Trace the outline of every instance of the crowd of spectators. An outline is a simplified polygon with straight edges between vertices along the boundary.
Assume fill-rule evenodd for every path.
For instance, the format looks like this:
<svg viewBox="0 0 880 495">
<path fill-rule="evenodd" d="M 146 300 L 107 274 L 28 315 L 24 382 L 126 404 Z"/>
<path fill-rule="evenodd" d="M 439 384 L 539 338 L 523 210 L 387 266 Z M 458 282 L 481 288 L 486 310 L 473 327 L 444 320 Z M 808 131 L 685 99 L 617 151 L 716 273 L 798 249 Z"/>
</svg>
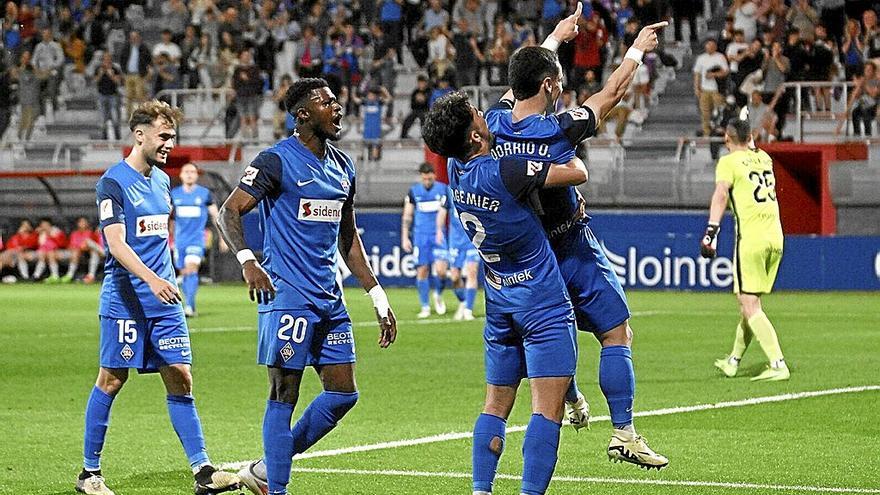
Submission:
<svg viewBox="0 0 880 495">
<path fill-rule="evenodd" d="M 844 101 L 841 85 L 832 91 L 830 85 L 803 89 L 800 103 L 805 111 L 830 112 L 839 120 L 838 133 L 843 127 L 848 113 L 852 112 L 855 133 L 869 135 L 876 120 L 880 89 L 876 64 L 880 61 L 880 28 L 877 16 L 880 2 L 832 0 L 734 0 L 729 5 L 725 26 L 717 38 L 705 40 L 702 53 L 696 59 L 693 66 L 694 90 L 701 117 L 700 135 L 707 136 L 720 133 L 726 115 L 737 114 L 742 107 L 748 107 L 751 125 L 756 139 L 765 141 L 788 138 L 782 134 L 788 116 L 796 102 L 796 93 L 791 89 L 780 91 L 780 86 L 787 82 L 853 82 L 855 90 L 849 92 L 849 101 Z"/>
<path fill-rule="evenodd" d="M 88 258 L 87 272 L 80 279 L 85 283 L 95 282 L 99 265 L 105 254 L 102 236 L 85 217 L 78 217 L 69 233 L 48 218 L 40 219 L 35 228 L 30 220 L 21 220 L 15 232 L 8 236 L 0 236 L 0 273 L 4 282 L 12 282 L 20 279 L 35 281 L 42 280 L 48 283 L 62 283 L 74 281 L 79 273 L 80 261 Z M 60 271 L 60 262 L 67 262 L 67 272 L 62 276 Z"/>
</svg>

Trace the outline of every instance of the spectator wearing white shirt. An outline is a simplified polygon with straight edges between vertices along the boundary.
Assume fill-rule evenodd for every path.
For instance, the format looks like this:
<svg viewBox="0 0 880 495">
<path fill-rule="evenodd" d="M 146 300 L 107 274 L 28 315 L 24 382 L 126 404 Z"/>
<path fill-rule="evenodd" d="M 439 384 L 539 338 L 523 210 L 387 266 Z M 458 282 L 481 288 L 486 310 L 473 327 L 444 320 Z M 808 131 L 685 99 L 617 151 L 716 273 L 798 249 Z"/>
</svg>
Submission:
<svg viewBox="0 0 880 495">
<path fill-rule="evenodd" d="M 63 74 L 62 69 L 64 61 L 64 53 L 62 47 L 54 38 L 51 29 L 46 28 L 42 30 L 42 40 L 35 46 L 32 58 L 32 63 L 37 77 L 40 82 L 41 98 L 42 101 L 50 100 L 53 108 L 57 107 L 57 97 L 60 80 Z"/>
<path fill-rule="evenodd" d="M 153 46 L 152 55 L 154 59 L 164 53 L 168 56 L 172 63 L 179 64 L 182 54 L 180 47 L 175 43 L 172 40 L 173 33 L 168 29 L 162 30 L 161 37 L 162 41 Z"/>
<path fill-rule="evenodd" d="M 734 29 L 739 29 L 743 31 L 746 42 L 750 42 L 757 36 L 757 19 L 766 13 L 766 8 L 762 11 L 754 1 L 750 0 L 734 0 L 727 15 L 733 16 L 734 20 Z"/>
<path fill-rule="evenodd" d="M 717 107 L 722 107 L 726 104 L 719 90 L 718 79 L 724 78 L 729 72 L 728 63 L 724 55 L 718 52 L 715 40 L 710 39 L 705 42 L 705 52 L 697 57 L 693 68 L 694 80 L 694 91 L 699 103 L 701 118 L 702 136 L 709 136 L 711 132 L 711 119 L 712 111 Z"/>
</svg>

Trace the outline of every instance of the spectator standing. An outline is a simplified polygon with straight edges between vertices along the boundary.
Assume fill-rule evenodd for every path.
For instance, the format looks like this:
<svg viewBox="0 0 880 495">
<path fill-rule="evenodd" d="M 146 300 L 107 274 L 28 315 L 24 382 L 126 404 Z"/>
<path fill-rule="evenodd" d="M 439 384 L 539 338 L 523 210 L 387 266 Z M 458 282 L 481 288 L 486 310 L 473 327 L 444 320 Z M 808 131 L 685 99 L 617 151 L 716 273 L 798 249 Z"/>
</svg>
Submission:
<svg viewBox="0 0 880 495">
<path fill-rule="evenodd" d="M 211 89 L 217 86 L 213 83 L 217 77 L 218 65 L 218 57 L 217 52 L 210 37 L 207 33 L 202 33 L 199 39 L 199 44 L 191 52 L 187 61 L 191 77 L 195 77 L 197 81 L 197 87 L 202 88 Z"/>
<path fill-rule="evenodd" d="M 169 0 L 161 3 L 161 11 L 163 24 L 172 34 L 174 38 L 179 39 L 184 33 L 186 26 L 189 25 L 191 15 L 189 10 L 182 0 Z"/>
<path fill-rule="evenodd" d="M 2 57 L 0 57 L 0 142 L 3 142 L 3 137 L 10 124 L 14 102 L 12 96 L 13 75 L 11 67 L 8 67 Z"/>
<path fill-rule="evenodd" d="M 697 98 L 701 116 L 702 135 L 707 137 L 712 133 L 711 118 L 713 110 L 723 107 L 725 103 L 719 87 L 718 80 L 723 78 L 729 73 L 729 67 L 726 59 L 723 54 L 717 52 L 717 45 L 714 39 L 706 40 L 704 45 L 705 49 L 704 53 L 698 56 L 693 67 L 694 81 L 694 91 Z"/>
<path fill-rule="evenodd" d="M 62 70 L 64 62 L 64 53 L 60 44 L 55 40 L 51 29 L 46 28 L 41 31 L 42 40 L 34 49 L 32 61 L 35 72 L 40 83 L 42 101 L 47 101 L 52 104 L 53 111 L 57 106 L 57 99 L 59 86 L 62 76 Z"/>
<path fill-rule="evenodd" d="M 195 25 L 187 25 L 185 29 L 183 38 L 180 42 L 181 56 L 180 64 L 182 76 L 185 82 L 184 87 L 188 89 L 194 89 L 198 87 L 198 75 L 195 67 L 191 67 L 189 61 L 193 52 L 199 45 L 200 41 L 197 35 L 197 31 Z"/>
<path fill-rule="evenodd" d="M 873 124 L 877 117 L 878 103 L 880 103 L 880 78 L 878 78 L 877 67 L 873 62 L 869 62 L 864 65 L 863 73 L 855 78 L 855 87 L 847 107 L 847 113 L 851 108 L 852 113 L 853 131 L 856 136 L 871 136 Z M 840 120 L 845 123 L 845 118 Z"/>
<path fill-rule="evenodd" d="M 402 125 L 401 135 L 401 139 L 409 139 L 409 131 L 417 119 L 421 126 L 424 117 L 428 110 L 428 102 L 430 95 L 430 89 L 428 85 L 427 77 L 420 73 L 417 77 L 416 88 L 412 91 L 410 99 L 410 113 L 406 116 Z"/>
<path fill-rule="evenodd" d="M 734 17 L 734 29 L 739 29 L 743 31 L 746 41 L 751 42 L 757 35 L 757 19 L 765 14 L 764 9 L 759 9 L 759 6 L 753 0 L 734 0 L 728 14 Z"/>
<path fill-rule="evenodd" d="M 509 51 L 503 38 L 496 38 L 489 49 L 487 55 L 486 69 L 487 79 L 488 86 L 508 86 Z"/>
<path fill-rule="evenodd" d="M 815 9 L 810 4 L 810 0 L 796 0 L 789 9 L 786 18 L 788 24 L 797 29 L 802 33 L 813 33 L 815 27 L 819 21 L 819 16 Z"/>
<path fill-rule="evenodd" d="M 134 106 L 146 100 L 146 78 L 151 59 L 150 52 L 142 42 L 141 34 L 137 31 L 131 31 L 128 37 L 128 43 L 121 52 L 121 67 L 124 72 L 124 79 L 126 103 L 126 114 L 130 114 Z"/>
<path fill-rule="evenodd" d="M 744 54 L 739 57 L 738 70 L 736 74 L 731 77 L 732 82 L 735 89 L 734 95 L 739 106 L 745 106 L 752 90 L 742 91 L 744 81 L 751 76 L 755 77 L 754 73 L 762 68 L 766 57 L 762 42 L 755 38 L 747 47 Z"/>
<path fill-rule="evenodd" d="M 602 79 L 602 69 L 603 63 L 601 51 L 608 40 L 608 31 L 600 25 L 600 16 L 595 12 L 588 19 L 580 18 L 578 22 L 580 31 L 573 42 L 575 50 L 572 73 L 569 80 L 576 81 L 582 81 L 587 70 L 592 70 L 596 73 L 597 79 Z"/>
<path fill-rule="evenodd" d="M 482 46 L 486 39 L 486 23 L 488 19 L 485 4 L 479 0 L 464 0 L 456 3 L 453 13 L 453 24 L 458 31 L 459 19 L 466 19 L 468 29 L 476 38 L 478 43 Z M 525 2 L 517 2 L 518 11 L 521 13 Z"/>
<path fill-rule="evenodd" d="M 102 53 L 102 62 L 96 71 L 94 78 L 98 92 L 98 100 L 100 112 L 102 116 L 102 129 L 104 138 L 109 139 L 107 128 L 107 121 L 110 120 L 113 131 L 113 138 L 117 140 L 121 139 L 120 128 L 120 110 L 119 89 L 123 81 L 121 68 L 112 61 L 112 55 L 108 52 Z"/>
<path fill-rule="evenodd" d="M 460 87 L 479 85 L 481 80 L 481 66 L 485 59 L 480 50 L 475 33 L 469 28 L 467 17 L 460 17 L 457 22 L 457 29 L 453 37 L 452 42 L 455 53 L 454 63 L 458 80 L 457 85 Z"/>
<path fill-rule="evenodd" d="M 288 127 L 288 120 L 291 120 L 285 104 L 285 98 L 287 91 L 293 83 L 292 77 L 288 74 L 282 75 L 278 86 L 273 94 L 273 99 L 276 108 L 273 117 L 273 137 L 277 140 L 290 136 L 293 126 Z"/>
<path fill-rule="evenodd" d="M 541 11 L 541 27 L 542 29 L 540 35 L 542 39 L 545 39 L 553 30 L 558 22 L 562 20 L 563 13 L 567 3 L 563 0 L 543 0 L 543 5 Z"/>
<path fill-rule="evenodd" d="M 449 12 L 443 8 L 441 0 L 429 0 L 429 7 L 425 12 L 422 22 L 421 28 L 425 34 L 430 33 L 434 27 L 438 27 L 445 28 L 450 25 L 450 21 Z"/>
<path fill-rule="evenodd" d="M 403 64 L 402 52 L 403 34 L 402 20 L 403 12 L 402 8 L 403 0 L 382 0 L 379 6 L 379 18 L 382 30 L 386 35 L 391 46 L 396 50 L 397 56 L 397 63 Z"/>
<path fill-rule="evenodd" d="M 169 90 L 181 89 L 181 84 L 179 66 L 172 62 L 168 54 L 163 52 L 159 54 L 154 65 L 150 67 L 150 74 L 152 82 L 152 96 L 155 97 L 162 91 Z M 166 97 L 159 97 L 160 100 L 168 102 Z"/>
<path fill-rule="evenodd" d="M 770 56 L 764 62 L 762 68 L 764 76 L 764 97 L 765 101 L 770 101 L 774 96 L 778 89 L 788 78 L 791 68 L 791 63 L 788 57 L 783 52 L 782 45 L 778 40 L 771 45 Z M 777 117 L 776 121 L 777 135 L 781 136 L 782 131 L 785 125 L 789 104 L 791 97 L 790 91 L 784 91 L 773 106 L 773 109 Z"/>
<path fill-rule="evenodd" d="M 764 103 L 761 93 L 758 91 L 753 91 L 750 96 L 748 104 L 748 118 L 753 138 L 757 142 L 764 142 L 776 140 L 775 116 L 767 104 Z"/>
<path fill-rule="evenodd" d="M 824 26 L 818 25 L 814 28 L 814 39 L 811 50 L 810 71 L 808 75 L 809 81 L 830 82 L 833 78 L 835 70 L 835 50 L 828 44 L 827 37 L 827 32 Z M 831 111 L 831 92 L 829 87 L 814 88 L 814 94 L 817 105 L 817 110 L 826 111 Z"/>
<path fill-rule="evenodd" d="M 382 145 L 382 123 L 383 107 L 391 101 L 391 96 L 385 87 L 377 86 L 379 87 L 371 87 L 368 91 L 365 99 L 361 99 L 354 95 L 353 98 L 356 104 L 360 105 L 362 113 L 363 139 L 367 149 L 368 160 L 376 162 L 381 159 Z"/>
<path fill-rule="evenodd" d="M 853 79 L 854 75 L 862 71 L 864 62 L 865 45 L 862 40 L 861 32 L 861 28 L 858 21 L 854 19 L 848 19 L 846 26 L 843 43 L 841 45 L 841 52 L 843 59 L 847 80 Z"/>
<path fill-rule="evenodd" d="M 687 19 L 689 30 L 690 42 L 693 44 L 698 43 L 698 36 L 696 22 L 697 6 L 695 0 L 671 0 L 670 4 L 672 11 L 675 42 L 683 42 L 682 27 L 682 21 Z M 652 19 L 650 22 L 654 22 Z"/>
<path fill-rule="evenodd" d="M 303 28 L 302 37 L 298 44 L 295 59 L 296 70 L 299 78 L 316 77 L 320 77 L 322 70 L 322 58 L 321 60 L 322 48 L 320 42 L 316 35 L 315 29 L 312 25 L 307 25 Z"/>
<path fill-rule="evenodd" d="M 431 32 L 431 37 L 428 46 L 428 57 L 429 73 L 433 79 L 438 80 L 446 77 L 447 73 L 450 69 L 454 70 L 454 64 L 453 59 L 454 53 L 454 49 L 444 29 L 440 27 L 434 27 Z"/>
<path fill-rule="evenodd" d="M 78 269 L 80 260 L 83 255 L 89 254 L 88 273 L 83 277 L 83 282 L 89 284 L 94 282 L 99 264 L 101 258 L 105 256 L 105 251 L 103 247 L 100 234 L 93 228 L 85 217 L 79 217 L 76 222 L 76 229 L 72 231 L 69 237 L 68 249 L 69 255 L 69 263 L 68 270 L 65 276 L 61 278 L 61 282 L 71 282 L 74 278 Z"/>
<path fill-rule="evenodd" d="M 19 120 L 18 139 L 21 141 L 30 140 L 35 122 L 40 113 L 41 98 L 40 95 L 40 86 L 38 78 L 31 61 L 31 52 L 25 51 L 21 54 L 20 63 L 16 73 L 16 77 L 18 85 L 19 113 Z"/>
<path fill-rule="evenodd" d="M 834 40 L 837 46 L 842 46 L 844 39 L 844 34 L 847 23 L 845 11 L 846 5 L 846 0 L 821 0 L 821 22 L 828 30 L 829 39 Z"/>
<path fill-rule="evenodd" d="M 173 40 L 173 32 L 169 29 L 164 29 L 161 34 L 161 41 L 155 45 L 152 50 L 152 55 L 154 59 L 163 53 L 167 55 L 171 63 L 179 64 L 182 56 L 182 52 L 180 48 Z"/>
<path fill-rule="evenodd" d="M 878 20 L 877 13 L 872 9 L 868 9 L 862 14 L 863 32 L 863 36 L 865 41 L 866 55 L 867 59 L 876 59 L 880 58 L 880 27 L 878 27 Z M 827 29 L 826 31 L 826 41 L 827 39 Z M 819 39 L 817 33 L 817 43 Z"/>
<path fill-rule="evenodd" d="M 247 50 L 243 50 L 240 55 L 239 64 L 236 68 L 233 75 L 233 88 L 235 92 L 236 104 L 240 119 L 243 138 L 258 139 L 258 126 L 259 110 L 262 104 L 263 80 L 259 69 L 254 62 L 251 52 Z"/>
</svg>

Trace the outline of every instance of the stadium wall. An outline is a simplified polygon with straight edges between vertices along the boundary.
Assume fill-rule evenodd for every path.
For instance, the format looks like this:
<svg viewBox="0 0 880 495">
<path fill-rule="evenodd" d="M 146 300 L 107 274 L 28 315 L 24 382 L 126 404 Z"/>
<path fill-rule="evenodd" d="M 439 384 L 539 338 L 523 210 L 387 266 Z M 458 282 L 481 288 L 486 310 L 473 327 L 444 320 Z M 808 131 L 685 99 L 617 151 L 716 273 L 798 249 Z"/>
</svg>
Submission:
<svg viewBox="0 0 880 495">
<path fill-rule="evenodd" d="M 699 257 L 699 240 L 705 228 L 706 213 L 602 211 L 594 214 L 590 223 L 598 238 L 602 242 L 619 278 L 626 288 L 672 290 L 719 291 L 731 290 L 733 278 L 733 253 L 734 231 L 732 219 L 728 216 L 724 218 L 719 245 L 719 256 L 711 261 Z M 797 290 L 880 290 L 880 236 L 848 237 L 791 235 L 786 237 L 784 254 L 776 285 L 776 289 Z M 367 254 L 382 284 L 388 286 L 413 286 L 415 282 L 414 258 L 400 249 L 400 213 L 359 213 L 358 220 Z M 248 242 L 254 250 L 259 250 L 261 242 L 256 214 L 249 214 L 245 222 Z M 354 277 L 346 277 L 346 285 L 358 285 Z"/>
</svg>

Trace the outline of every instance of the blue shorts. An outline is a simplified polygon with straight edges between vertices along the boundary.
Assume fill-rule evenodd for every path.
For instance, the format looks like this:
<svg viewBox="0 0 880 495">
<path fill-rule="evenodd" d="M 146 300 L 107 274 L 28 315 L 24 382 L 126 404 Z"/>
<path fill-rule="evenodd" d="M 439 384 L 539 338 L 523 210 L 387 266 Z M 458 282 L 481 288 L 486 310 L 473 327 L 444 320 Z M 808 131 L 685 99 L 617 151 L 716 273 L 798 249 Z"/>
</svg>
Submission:
<svg viewBox="0 0 880 495">
<path fill-rule="evenodd" d="M 155 372 L 161 367 L 173 364 L 191 364 L 192 360 L 189 333 L 185 317 L 182 311 L 177 314 L 155 318 L 139 319 L 120 319 L 100 316 L 100 366 L 106 368 L 136 368 L 140 373 Z"/>
<path fill-rule="evenodd" d="M 205 255 L 205 250 L 204 246 L 193 245 L 180 249 L 175 250 L 175 267 L 178 269 L 183 269 L 188 261 L 195 263 L 200 264 Z"/>
<path fill-rule="evenodd" d="M 288 369 L 301 370 L 308 366 L 355 363 L 355 346 L 351 320 L 340 300 L 337 308 L 328 312 L 318 312 L 310 309 L 276 310 L 260 313 L 258 319 L 258 362 L 263 365 Z"/>
<path fill-rule="evenodd" d="M 419 266 L 431 265 L 436 261 L 444 261 L 448 259 L 448 252 L 445 244 L 437 244 L 433 235 L 429 238 L 422 238 L 418 237 L 414 239 L 414 251 L 413 253 L 417 260 L 416 265 Z"/>
<path fill-rule="evenodd" d="M 510 313 L 496 313 L 488 314 L 484 330 L 486 382 L 493 385 L 510 385 L 518 383 L 522 378 L 559 377 L 571 376 L 575 374 L 577 358 L 577 344 L 574 317 L 571 306 L 567 304 L 541 309 Z"/>
<path fill-rule="evenodd" d="M 471 243 L 466 245 L 462 245 L 458 247 L 450 247 L 448 251 L 449 259 L 451 267 L 460 269 L 464 268 L 467 263 L 474 262 L 479 262 L 479 253 L 476 248 L 475 249 Z"/>
<path fill-rule="evenodd" d="M 584 226 L 579 230 L 571 232 L 557 253 L 560 271 L 565 281 L 574 309 L 577 320 L 579 330 L 602 334 L 620 325 L 630 318 L 630 314 L 625 294 L 615 273 L 600 244 L 588 226 Z"/>
</svg>

